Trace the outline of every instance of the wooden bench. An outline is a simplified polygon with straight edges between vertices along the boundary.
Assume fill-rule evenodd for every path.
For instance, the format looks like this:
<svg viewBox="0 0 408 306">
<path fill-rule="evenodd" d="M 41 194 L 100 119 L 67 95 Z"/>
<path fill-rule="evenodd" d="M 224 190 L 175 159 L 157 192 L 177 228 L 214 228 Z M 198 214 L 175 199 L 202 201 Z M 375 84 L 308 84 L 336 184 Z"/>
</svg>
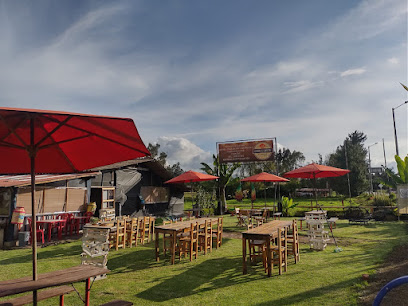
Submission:
<svg viewBox="0 0 408 306">
<path fill-rule="evenodd" d="M 73 291 L 75 291 L 73 287 L 68 285 L 64 285 L 64 286 L 55 287 L 37 292 L 37 301 L 39 301 L 58 296 L 60 296 L 60 306 L 64 305 L 64 295 Z M 0 306 L 16 306 L 23 305 L 31 303 L 33 303 L 33 295 L 31 292 L 30 294 L 3 301 L 0 301 Z"/>
<path fill-rule="evenodd" d="M 336 228 L 336 223 L 338 220 L 338 218 L 336 217 L 331 217 L 331 218 L 327 220 L 327 222 L 331 230 L 334 228 Z"/>
<path fill-rule="evenodd" d="M 133 303 L 128 301 L 120 300 L 116 300 L 100 305 L 103 306 L 129 306 L 133 305 Z"/>
</svg>

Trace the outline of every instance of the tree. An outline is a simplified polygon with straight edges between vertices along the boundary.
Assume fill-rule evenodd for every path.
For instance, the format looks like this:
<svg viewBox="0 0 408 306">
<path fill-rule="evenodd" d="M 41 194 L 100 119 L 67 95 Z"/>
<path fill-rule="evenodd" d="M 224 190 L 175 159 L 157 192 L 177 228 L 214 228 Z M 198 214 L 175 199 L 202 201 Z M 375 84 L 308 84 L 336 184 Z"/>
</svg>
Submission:
<svg viewBox="0 0 408 306">
<path fill-rule="evenodd" d="M 301 152 L 294 150 L 292 152 L 288 149 L 286 148 L 282 148 L 284 149 L 279 149 L 276 155 L 276 162 L 278 163 L 279 167 L 279 173 L 285 173 L 289 171 L 293 170 L 299 167 L 301 163 L 305 161 L 305 158 L 302 152 Z"/>
<path fill-rule="evenodd" d="M 335 152 L 329 155 L 327 164 L 330 166 L 347 169 L 347 168 L 351 171 L 349 175 L 350 179 L 350 188 L 352 196 L 356 196 L 365 191 L 368 190 L 369 184 L 367 177 L 367 173 L 368 165 L 366 160 L 367 156 L 367 150 L 364 146 L 364 142 L 366 141 L 367 137 L 364 133 L 356 130 L 345 139 L 342 145 L 338 146 Z M 336 191 L 342 194 L 349 194 L 347 176 L 343 176 L 329 179 L 331 187 Z M 347 156 L 348 168 L 346 164 L 346 152 Z"/>
<path fill-rule="evenodd" d="M 205 171 L 208 174 L 217 176 L 220 178 L 215 182 L 217 185 L 217 196 L 219 200 L 220 205 L 219 210 L 221 212 L 227 209 L 226 198 L 226 192 L 225 194 L 226 187 L 229 183 L 234 172 L 234 171 L 240 167 L 240 163 L 224 164 L 219 163 L 218 156 L 213 155 L 213 167 L 210 166 L 206 163 L 202 162 L 201 165 L 202 165 L 201 170 Z"/>
<path fill-rule="evenodd" d="M 184 172 L 179 162 L 176 163 L 172 165 L 167 164 L 167 153 L 159 151 L 160 147 L 160 144 L 153 144 L 149 143 L 147 147 L 151 154 L 152 158 L 153 158 L 159 162 L 162 166 L 166 168 L 167 171 L 171 173 L 174 177 L 179 175 L 183 173 Z"/>
</svg>

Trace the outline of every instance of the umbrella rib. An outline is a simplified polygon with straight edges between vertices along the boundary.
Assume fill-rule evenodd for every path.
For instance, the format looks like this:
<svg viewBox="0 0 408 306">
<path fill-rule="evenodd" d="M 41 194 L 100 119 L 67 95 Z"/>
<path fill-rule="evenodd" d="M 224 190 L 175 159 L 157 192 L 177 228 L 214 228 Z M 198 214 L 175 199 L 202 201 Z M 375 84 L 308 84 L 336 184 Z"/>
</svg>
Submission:
<svg viewBox="0 0 408 306">
<path fill-rule="evenodd" d="M 65 126 L 88 134 L 87 136 L 82 136 L 83 138 L 93 136 L 97 137 L 122 146 L 130 149 L 134 151 L 137 151 L 144 154 L 147 153 L 143 151 L 128 145 L 124 144 L 123 143 L 103 136 L 86 130 L 69 124 L 65 124 Z M 118 135 L 143 143 L 140 139 L 136 139 L 120 132 L 111 128 L 101 125 L 103 127 L 112 131 Z M 55 119 L 56 118 L 46 117 L 51 121 L 53 121 L 57 123 L 60 123 L 60 121 Z M 73 140 L 75 140 L 78 138 L 73 138 L 75 139 L 70 139 L 63 141 L 65 142 Z M 94 122 L 92 124 L 96 125 Z"/>
<path fill-rule="evenodd" d="M 59 122 L 58 126 L 53 129 L 53 130 L 49 132 L 41 125 L 41 126 L 46 133 L 46 134 L 41 140 L 36 143 L 36 147 L 39 148 L 41 143 L 45 141 L 48 138 L 54 139 L 50 136 L 53 134 L 64 125 L 73 117 L 71 116 L 66 117 L 63 121 L 59 121 Z M 46 116 L 40 115 L 40 117 L 48 118 Z"/>
<path fill-rule="evenodd" d="M 24 122 L 24 119 L 21 120 L 16 126 L 17 127 L 11 127 L 5 119 L 4 116 L 0 115 L 0 118 L 6 126 L 8 128 L 9 132 L 2 140 L 3 140 L 11 134 L 15 135 L 23 145 L 23 147 L 19 147 L 19 148 L 23 148 L 28 151 L 28 149 L 29 145 L 17 134 L 15 130 L 20 124 Z M 27 117 L 29 118 L 28 114 Z"/>
<path fill-rule="evenodd" d="M 76 130 L 83 132 L 88 134 L 87 137 L 92 136 L 98 137 L 102 139 L 106 140 L 110 142 L 115 143 L 122 146 L 141 153 L 145 154 L 146 152 L 125 144 L 116 140 L 114 140 L 96 133 L 88 131 L 84 129 L 68 124 L 64 125 L 66 126 Z M 98 125 L 101 127 L 114 132 L 117 135 L 119 135 L 125 138 L 129 138 L 135 141 L 143 143 L 140 139 L 135 138 L 125 134 L 115 129 L 113 129 L 104 125 Z M 49 118 L 47 119 L 57 122 L 61 122 L 53 118 Z M 97 125 L 94 121 L 92 124 Z"/>
<path fill-rule="evenodd" d="M 75 166 L 74 166 L 70 160 L 62 150 L 57 142 L 53 139 L 51 135 L 53 133 L 49 133 L 46 137 L 50 139 L 53 143 L 54 141 L 54 145 L 49 145 L 41 147 L 37 147 L 37 150 L 50 146 L 55 146 L 59 152 L 66 161 L 70 166 L 73 170 L 75 173 L 77 170 Z M 41 128 L 46 132 L 47 132 L 43 125 L 41 125 Z M 43 138 L 39 143 L 46 139 L 44 138 Z M 56 130 L 55 128 L 54 131 Z"/>
</svg>

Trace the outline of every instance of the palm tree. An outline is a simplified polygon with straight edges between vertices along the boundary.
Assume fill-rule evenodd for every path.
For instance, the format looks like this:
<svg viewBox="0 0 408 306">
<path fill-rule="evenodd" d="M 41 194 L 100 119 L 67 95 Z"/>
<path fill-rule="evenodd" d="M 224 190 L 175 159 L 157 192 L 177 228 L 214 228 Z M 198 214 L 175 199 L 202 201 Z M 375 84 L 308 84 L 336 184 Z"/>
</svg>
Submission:
<svg viewBox="0 0 408 306">
<path fill-rule="evenodd" d="M 390 177 L 390 181 L 386 182 L 381 182 L 384 184 L 393 188 L 396 188 L 397 184 L 408 184 L 408 155 L 406 156 L 404 160 L 403 160 L 397 155 L 395 155 L 395 159 L 397 164 L 398 172 L 398 174 L 394 174 L 390 169 L 386 168 L 385 169 L 386 174 Z"/>
<path fill-rule="evenodd" d="M 224 164 L 220 164 L 217 156 L 213 154 L 213 167 L 209 166 L 208 164 L 203 162 L 201 163 L 202 167 L 201 170 L 205 171 L 208 174 L 218 176 L 219 178 L 216 183 L 217 185 L 217 194 L 221 207 L 219 207 L 220 213 L 227 209 L 225 190 L 235 170 L 240 167 L 240 163 Z"/>
</svg>

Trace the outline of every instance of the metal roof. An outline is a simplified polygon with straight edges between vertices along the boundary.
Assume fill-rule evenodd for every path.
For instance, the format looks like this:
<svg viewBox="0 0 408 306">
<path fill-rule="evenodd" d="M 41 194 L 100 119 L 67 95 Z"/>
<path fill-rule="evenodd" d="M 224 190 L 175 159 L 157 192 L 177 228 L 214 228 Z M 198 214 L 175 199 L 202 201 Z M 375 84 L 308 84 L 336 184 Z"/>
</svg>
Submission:
<svg viewBox="0 0 408 306">
<path fill-rule="evenodd" d="M 64 174 L 43 174 L 35 176 L 36 185 L 54 182 L 61 181 L 76 179 L 86 177 L 90 177 L 95 176 L 99 174 L 99 172 L 88 172 L 86 173 Z M 31 186 L 31 175 L 0 175 L 0 187 L 14 187 Z"/>
</svg>

